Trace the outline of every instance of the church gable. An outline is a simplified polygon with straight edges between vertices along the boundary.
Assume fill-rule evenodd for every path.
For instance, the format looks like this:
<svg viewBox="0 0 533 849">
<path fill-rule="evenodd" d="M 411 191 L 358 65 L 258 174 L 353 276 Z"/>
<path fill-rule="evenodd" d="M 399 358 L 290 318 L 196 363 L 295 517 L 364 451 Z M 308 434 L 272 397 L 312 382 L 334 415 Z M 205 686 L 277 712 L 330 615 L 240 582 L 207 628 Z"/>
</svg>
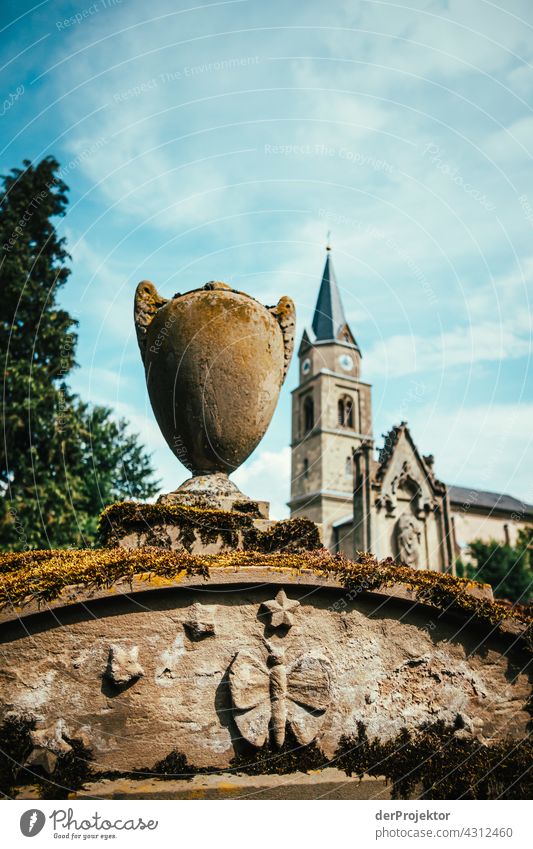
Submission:
<svg viewBox="0 0 533 849">
<path fill-rule="evenodd" d="M 446 487 L 436 480 L 430 467 L 418 452 L 406 424 L 402 423 L 388 434 L 373 476 L 372 487 L 375 512 L 375 536 L 377 545 L 392 552 L 397 559 L 409 566 L 416 568 L 445 568 L 447 564 L 445 540 L 447 519 L 446 514 Z"/>
<path fill-rule="evenodd" d="M 350 345 L 357 349 L 360 354 L 359 347 L 354 337 L 348 324 L 344 322 L 339 328 L 336 335 L 336 340 L 342 343 Z"/>
<path fill-rule="evenodd" d="M 395 428 L 387 435 L 384 448 L 380 451 L 379 464 L 375 475 L 380 491 L 380 498 L 382 502 L 389 501 L 393 504 L 399 499 L 409 495 L 416 498 L 429 509 L 433 509 L 437 497 L 443 493 L 443 485 L 435 479 L 430 467 L 424 461 L 416 447 L 406 424 L 402 423 L 399 427 Z"/>
<path fill-rule="evenodd" d="M 311 338 L 311 335 L 308 329 L 304 329 L 300 345 L 298 352 L 298 356 L 300 357 L 313 346 L 313 342 Z"/>
</svg>

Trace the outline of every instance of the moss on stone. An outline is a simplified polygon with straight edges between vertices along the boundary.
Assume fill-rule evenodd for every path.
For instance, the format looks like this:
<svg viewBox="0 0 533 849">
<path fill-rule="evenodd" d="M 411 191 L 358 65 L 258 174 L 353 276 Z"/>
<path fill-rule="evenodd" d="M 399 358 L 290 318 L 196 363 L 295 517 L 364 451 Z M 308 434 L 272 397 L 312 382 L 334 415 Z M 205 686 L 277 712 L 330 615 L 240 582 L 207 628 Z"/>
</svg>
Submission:
<svg viewBox="0 0 533 849">
<path fill-rule="evenodd" d="M 463 736 L 459 727 L 447 725 L 441 721 L 423 726 L 413 732 L 404 729 L 393 739 L 384 743 L 376 739 L 369 741 L 364 723 L 359 723 L 355 737 L 343 737 L 333 758 L 328 759 L 315 741 L 305 746 L 298 743 L 287 723 L 285 745 L 275 750 L 268 741 L 263 747 L 234 756 L 230 766 L 221 771 L 256 776 L 270 774 L 280 775 L 318 771 L 328 767 L 335 767 L 348 775 L 384 777 L 392 786 L 392 797 L 398 799 L 421 797 L 428 799 L 530 799 L 533 791 L 533 743 L 529 738 L 509 739 L 487 744 L 472 736 Z M 156 777 L 168 780 L 188 779 L 195 775 L 218 773 L 215 767 L 194 767 L 179 751 L 172 751 L 167 757 L 150 768 L 138 770 L 121 777 L 136 778 Z"/>
<path fill-rule="evenodd" d="M 249 775 L 293 773 L 297 771 L 307 772 L 334 766 L 349 775 L 384 777 L 392 784 L 392 798 L 403 799 L 422 797 L 429 799 L 522 799 L 531 798 L 533 789 L 533 743 L 529 738 L 504 740 L 489 744 L 483 743 L 474 737 L 461 735 L 457 726 L 446 726 L 442 721 L 423 726 L 415 732 L 404 730 L 392 740 L 382 743 L 378 740 L 369 741 L 364 724 L 359 722 L 357 736 L 343 737 L 333 758 L 328 760 L 317 744 L 299 745 L 287 725 L 287 737 L 284 746 L 278 750 L 273 750 L 269 743 L 248 755 L 239 755 L 232 762 L 232 769 Z"/>
<path fill-rule="evenodd" d="M 314 551 L 322 547 L 319 531 L 316 524 L 306 519 L 297 518 L 276 522 L 269 530 L 261 531 L 253 526 L 244 534 L 245 549 L 267 553 L 271 553 L 280 551 L 288 553 L 303 551 Z"/>
<path fill-rule="evenodd" d="M 260 748 L 235 756 L 229 768 L 199 767 L 189 764 L 185 755 L 175 749 L 153 766 L 127 771 L 100 771 L 92 769 L 93 753 L 78 740 L 69 740 L 73 751 L 59 757 L 54 772 L 49 777 L 20 768 L 28 752 L 29 732 L 34 725 L 24 720 L 12 720 L 0 729 L 0 746 L 1 790 L 7 795 L 15 795 L 17 788 L 31 784 L 42 798 L 57 799 L 65 798 L 88 782 L 95 782 L 105 779 L 125 779 L 141 780 L 149 777 L 164 780 L 185 780 L 197 775 L 233 772 L 238 774 L 253 775 L 306 773 L 334 766 L 348 775 L 384 777 L 392 786 L 392 796 L 396 799 L 530 799 L 533 792 L 533 743 L 529 738 L 509 739 L 488 743 L 464 734 L 458 726 L 447 726 L 441 721 L 423 726 L 412 733 L 405 729 L 389 741 L 370 740 L 363 722 L 359 724 L 356 736 L 342 738 L 333 758 L 328 759 L 316 742 L 304 746 L 297 743 L 288 725 L 285 743 L 280 749 L 273 749 L 269 743 Z"/>
<path fill-rule="evenodd" d="M 228 547 L 236 547 L 239 531 L 244 531 L 253 527 L 253 517 L 244 514 L 193 506 L 188 506 L 175 503 L 165 504 L 149 504 L 133 502 L 120 502 L 110 506 L 103 511 L 99 519 L 98 530 L 99 539 L 103 545 L 112 547 L 118 544 L 119 540 L 131 533 L 157 533 L 164 526 L 178 527 L 180 533 L 179 540 L 186 550 L 190 550 L 197 536 L 205 546 L 220 540 Z M 170 546 L 164 544 L 165 549 Z"/>
<path fill-rule="evenodd" d="M 496 628 L 506 620 L 513 620 L 523 627 L 521 640 L 528 649 L 532 648 L 532 620 L 512 611 L 504 604 L 476 597 L 468 591 L 474 587 L 482 585 L 446 574 L 398 566 L 390 559 L 379 561 L 367 554 L 360 554 L 358 562 L 350 561 L 340 555 L 332 555 L 323 548 L 311 551 L 261 553 L 256 551 L 232 551 L 215 555 L 194 555 L 184 551 L 168 551 L 157 548 L 132 549 L 111 548 L 87 550 L 59 550 L 0 554 L 0 608 L 12 605 L 23 605 L 30 602 L 49 602 L 58 598 L 66 587 L 77 585 L 90 589 L 109 588 L 120 581 L 132 582 L 134 578 L 156 583 L 158 578 L 178 580 L 184 576 L 212 577 L 219 568 L 240 569 L 254 567 L 273 569 L 281 574 L 306 570 L 323 579 L 329 577 L 340 582 L 347 592 L 338 602 L 345 607 L 362 593 L 400 584 L 412 590 L 418 600 L 447 613 L 457 611 L 468 615 L 473 623 L 478 622 Z"/>
<path fill-rule="evenodd" d="M 285 740 L 282 747 L 274 749 L 268 740 L 260 749 L 249 746 L 247 753 L 238 753 L 231 762 L 231 770 L 237 773 L 243 773 L 247 775 L 277 774 L 279 775 L 320 770 L 327 766 L 336 765 L 330 763 L 315 741 L 307 745 L 300 744 L 296 739 L 288 722 L 286 728 Z"/>
<path fill-rule="evenodd" d="M 144 504 L 133 502 L 122 502 L 110 506 L 102 512 L 99 522 L 99 539 L 105 547 L 115 547 L 126 535 L 146 533 L 146 545 L 171 550 L 172 544 L 167 528 L 171 526 L 178 529 L 178 543 L 189 552 L 198 537 L 204 546 L 221 542 L 229 549 L 238 547 L 243 550 L 263 552 L 313 550 L 321 547 L 320 535 L 316 524 L 306 519 L 290 519 L 277 522 L 268 530 L 261 530 L 254 526 L 254 518 L 260 517 L 257 502 L 239 502 L 239 509 L 232 511 L 215 510 L 176 504 Z"/>
<path fill-rule="evenodd" d="M 533 792 L 533 743 L 530 738 L 504 740 L 486 744 L 474 737 L 458 734 L 458 728 L 439 721 L 411 733 L 404 729 L 394 740 L 383 743 L 376 739 L 370 741 L 363 723 L 359 723 L 357 736 L 342 738 L 335 757 L 335 765 L 350 775 L 385 776 L 392 784 L 392 798 L 407 799 L 415 796 L 430 799 L 530 799 Z"/>
<path fill-rule="evenodd" d="M 65 737 L 66 742 L 72 747 L 70 751 L 59 756 L 54 770 L 50 776 L 44 774 L 37 776 L 36 781 L 39 788 L 40 797 L 44 799 L 53 799 L 68 798 L 70 793 L 79 789 L 88 781 L 92 779 L 91 764 L 93 757 L 92 751 L 80 740 Z"/>
<path fill-rule="evenodd" d="M 36 723 L 34 718 L 8 716 L 0 728 L 0 792 L 9 797 L 14 796 L 18 787 L 31 785 L 42 799 L 67 799 L 70 792 L 77 790 L 86 782 L 92 780 L 91 763 L 94 757 L 91 751 L 80 739 L 64 737 L 65 741 L 71 746 L 71 750 L 58 755 L 54 769 L 50 775 L 37 766 L 26 767 L 25 763 L 33 747 L 30 734 L 35 728 Z"/>
<path fill-rule="evenodd" d="M 34 719 L 11 715 L 6 717 L 0 728 L 0 792 L 8 796 L 13 795 L 13 790 L 16 785 L 22 766 L 31 750 L 30 732 L 34 730 L 36 724 Z"/>
<path fill-rule="evenodd" d="M 135 776 L 144 778 L 148 775 L 152 777 L 156 777 L 170 779 L 185 779 L 190 778 L 196 773 L 189 764 L 186 756 L 175 750 L 164 758 L 156 763 L 152 768 L 134 771 Z"/>
<path fill-rule="evenodd" d="M 261 516 L 258 503 L 255 501 L 243 500 L 241 501 L 237 501 L 233 503 L 233 510 L 239 513 L 243 514 L 247 514 L 257 518 Z"/>
</svg>

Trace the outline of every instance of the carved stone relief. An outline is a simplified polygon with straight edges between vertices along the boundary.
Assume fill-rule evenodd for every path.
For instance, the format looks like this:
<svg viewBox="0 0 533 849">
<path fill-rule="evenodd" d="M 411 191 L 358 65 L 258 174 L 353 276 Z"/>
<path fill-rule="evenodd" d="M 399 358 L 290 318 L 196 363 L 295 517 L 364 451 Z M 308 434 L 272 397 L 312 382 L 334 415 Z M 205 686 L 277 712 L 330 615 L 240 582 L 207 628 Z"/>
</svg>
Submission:
<svg viewBox="0 0 533 849">
<path fill-rule="evenodd" d="M 173 682 L 178 676 L 178 672 L 182 657 L 185 655 L 185 640 L 183 632 L 177 634 L 171 646 L 161 652 L 156 668 L 155 677 L 156 684 L 166 687 L 172 686 Z"/>
<path fill-rule="evenodd" d="M 293 613 L 300 605 L 300 601 L 288 599 L 284 590 L 280 590 L 277 594 L 274 600 L 266 602 L 261 605 L 270 615 L 271 619 L 271 627 L 275 629 L 283 626 L 287 628 L 292 627 L 294 620 Z"/>
<path fill-rule="evenodd" d="M 284 744 L 287 722 L 299 743 L 306 745 L 316 737 L 331 699 L 332 668 L 326 658 L 315 652 L 304 653 L 289 662 L 286 658 L 287 647 L 283 642 L 294 622 L 294 612 L 300 605 L 299 601 L 289 599 L 284 590 L 280 590 L 274 600 L 262 603 L 260 609 L 267 611 L 270 616 L 270 628 L 280 630 L 271 640 L 264 639 L 266 654 L 243 649 L 236 654 L 229 672 L 229 683 L 232 700 L 234 720 L 244 739 L 258 747 L 262 747 L 270 736 L 275 747 L 280 749 Z"/>
<path fill-rule="evenodd" d="M 393 516 L 398 508 L 398 502 L 401 498 L 402 493 L 407 493 L 411 500 L 413 512 L 422 519 L 424 513 L 433 511 L 436 507 L 436 503 L 426 490 L 428 486 L 423 486 L 424 479 L 419 470 L 408 460 L 404 460 L 400 468 L 392 478 L 389 483 L 377 497 L 375 503 L 378 508 L 384 507 L 388 516 Z"/>
<path fill-rule="evenodd" d="M 399 517 L 396 527 L 396 536 L 398 555 L 400 561 L 413 568 L 418 568 L 420 560 L 420 551 L 421 525 L 417 518 L 409 512 L 405 512 Z"/>
<path fill-rule="evenodd" d="M 37 721 L 26 755 L 33 770 L 53 770 L 72 742 L 86 734 L 99 769 L 129 771 L 164 760 L 172 750 L 183 753 L 191 764 L 200 768 L 231 769 L 235 753 L 267 743 L 285 749 L 293 736 L 299 746 L 315 741 L 327 758 L 334 759 L 342 735 L 356 735 L 359 721 L 364 724 L 369 739 L 393 740 L 404 726 L 412 731 L 436 719 L 461 724 L 462 732 L 499 740 L 509 733 L 525 736 L 531 718 L 526 708 L 531 691 L 523 655 L 515 646 L 515 634 L 484 635 L 467 621 L 460 635 L 456 616 L 442 615 L 401 599 L 380 601 L 359 592 L 352 601 L 344 589 L 292 583 L 263 583 L 263 572 L 254 584 L 244 583 L 238 571 L 230 593 L 226 584 L 204 586 L 161 592 L 154 605 L 153 594 L 132 602 L 118 593 L 109 596 L 107 617 L 95 600 L 63 617 L 60 628 L 47 628 L 37 635 L 20 636 L 20 627 L 15 621 L 10 640 L 3 643 L 3 671 L 0 677 L 0 705 L 5 714 L 11 713 Z M 102 676 L 111 645 L 123 648 L 145 673 L 124 698 L 120 686 Z M 184 626 L 195 606 L 208 600 L 216 612 L 216 635 L 195 642 L 188 639 Z M 283 585 L 289 605 L 299 598 L 292 627 L 272 628 L 270 611 L 261 605 L 274 600 Z M 334 598 L 347 604 L 333 606 Z"/>
<path fill-rule="evenodd" d="M 108 679 L 114 683 L 117 687 L 123 687 L 144 676 L 144 671 L 139 662 L 139 646 L 125 646 L 117 644 L 110 644 L 107 666 L 103 675 Z"/>
<path fill-rule="evenodd" d="M 34 769 L 40 768 L 49 775 L 53 772 L 59 756 L 64 755 L 72 751 L 72 747 L 68 740 L 73 738 L 62 717 L 51 724 L 30 731 L 30 737 L 32 748 L 23 766 Z M 91 744 L 86 735 L 78 732 L 77 737 L 86 745 Z"/>
<path fill-rule="evenodd" d="M 215 636 L 216 630 L 216 607 L 195 603 L 191 606 L 188 619 L 184 620 L 184 625 L 186 632 L 190 639 L 197 641 L 208 637 Z"/>
<path fill-rule="evenodd" d="M 238 652 L 230 669 L 229 680 L 235 722 L 244 739 L 258 747 L 262 747 L 268 738 L 270 727 L 273 744 L 278 748 L 284 744 L 287 721 L 299 743 L 303 745 L 310 743 L 317 735 L 331 700 L 331 669 L 327 660 L 320 655 L 309 653 L 300 656 L 290 664 L 285 661 L 285 650 L 268 643 L 269 652 L 266 661 L 258 654 L 245 650 Z"/>
</svg>

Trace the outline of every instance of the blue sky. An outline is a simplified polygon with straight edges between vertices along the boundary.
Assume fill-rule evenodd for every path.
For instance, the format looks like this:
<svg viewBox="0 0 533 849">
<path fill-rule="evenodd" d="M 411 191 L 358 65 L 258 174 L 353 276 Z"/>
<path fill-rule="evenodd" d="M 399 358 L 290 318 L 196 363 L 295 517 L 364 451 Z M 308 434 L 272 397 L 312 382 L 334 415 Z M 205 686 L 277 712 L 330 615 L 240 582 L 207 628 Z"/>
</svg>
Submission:
<svg viewBox="0 0 533 849">
<path fill-rule="evenodd" d="M 5 101 L 1 109 L 0 166 L 3 174 L 26 158 L 55 154 L 71 189 L 69 213 L 58 226 L 68 239 L 74 273 L 60 298 L 79 321 L 78 368 L 71 384 L 86 400 L 108 404 L 128 419 L 152 452 L 166 491 L 188 476 L 161 438 L 150 409 L 132 321 L 133 293 L 138 280 L 148 277 L 166 297 L 216 278 L 227 281 L 269 304 L 290 293 L 297 305 L 299 336 L 310 319 L 321 276 L 327 230 L 331 230 L 337 276 L 349 321 L 363 352 L 363 378 L 373 383 L 375 438 L 405 418 L 422 452 L 435 454 L 437 475 L 452 483 L 508 492 L 533 503 L 531 464 L 532 398 L 528 370 L 531 347 L 530 297 L 533 268 L 533 7 L 530 0 L 411 0 L 410 4 L 364 0 L 294 3 L 239 0 L 194 5 L 194 0 L 109 0 L 31 3 L 3 0 L 1 64 Z M 259 448 L 234 478 L 249 495 L 271 498 L 274 515 L 283 515 L 289 487 L 290 392 L 298 378 L 294 361 L 272 424 Z"/>
</svg>

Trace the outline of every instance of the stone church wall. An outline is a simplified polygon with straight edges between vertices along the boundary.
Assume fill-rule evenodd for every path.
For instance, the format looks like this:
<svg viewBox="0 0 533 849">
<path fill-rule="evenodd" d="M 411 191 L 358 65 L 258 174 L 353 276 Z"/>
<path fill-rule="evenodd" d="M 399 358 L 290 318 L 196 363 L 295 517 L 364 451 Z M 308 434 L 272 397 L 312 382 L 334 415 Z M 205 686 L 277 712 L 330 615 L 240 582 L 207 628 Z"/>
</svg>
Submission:
<svg viewBox="0 0 533 849">
<path fill-rule="evenodd" d="M 485 513 L 477 513 L 473 510 L 452 509 L 455 540 L 460 549 L 464 549 L 470 541 L 479 539 L 484 541 L 495 540 L 501 544 L 516 545 L 518 538 L 519 531 L 527 526 L 525 522 L 514 521 L 509 517 L 504 517 L 497 515 L 489 515 Z M 463 551 L 461 557 L 466 560 L 469 556 Z"/>
</svg>

